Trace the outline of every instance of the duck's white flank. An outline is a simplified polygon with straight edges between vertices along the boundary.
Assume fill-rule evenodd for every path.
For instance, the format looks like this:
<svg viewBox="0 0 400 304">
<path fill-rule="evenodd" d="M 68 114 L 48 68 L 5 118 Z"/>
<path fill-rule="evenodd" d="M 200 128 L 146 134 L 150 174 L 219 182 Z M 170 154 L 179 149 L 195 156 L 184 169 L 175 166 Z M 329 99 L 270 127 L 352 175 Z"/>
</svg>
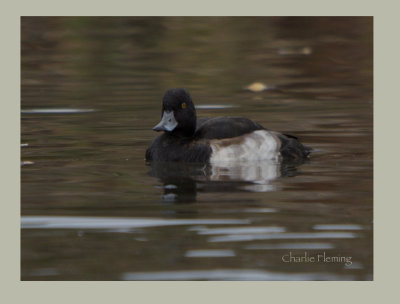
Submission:
<svg viewBox="0 0 400 304">
<path fill-rule="evenodd" d="M 212 151 L 210 162 L 212 163 L 219 162 L 242 161 L 273 160 L 278 160 L 280 153 L 279 154 L 280 146 L 280 141 L 274 132 L 263 130 L 259 130 L 246 134 L 242 136 L 231 138 L 216 140 L 212 140 L 210 144 Z"/>
</svg>

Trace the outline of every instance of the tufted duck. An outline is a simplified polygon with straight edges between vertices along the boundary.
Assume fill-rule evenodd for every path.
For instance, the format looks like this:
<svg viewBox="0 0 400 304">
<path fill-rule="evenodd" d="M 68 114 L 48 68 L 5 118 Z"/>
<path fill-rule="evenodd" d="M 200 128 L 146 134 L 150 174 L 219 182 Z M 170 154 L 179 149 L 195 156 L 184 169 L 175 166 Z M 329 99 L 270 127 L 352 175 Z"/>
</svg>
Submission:
<svg viewBox="0 0 400 304">
<path fill-rule="evenodd" d="M 285 160 L 302 160 L 307 158 L 312 149 L 300 143 L 296 137 L 271 131 L 247 118 L 239 117 L 196 118 L 196 110 L 190 95 L 184 88 L 169 89 L 163 97 L 162 112 L 162 120 L 152 129 L 156 131 L 164 131 L 164 133 L 153 140 L 146 152 L 146 161 L 173 161 L 211 163 L 223 161 L 277 160 L 281 157 Z"/>
</svg>

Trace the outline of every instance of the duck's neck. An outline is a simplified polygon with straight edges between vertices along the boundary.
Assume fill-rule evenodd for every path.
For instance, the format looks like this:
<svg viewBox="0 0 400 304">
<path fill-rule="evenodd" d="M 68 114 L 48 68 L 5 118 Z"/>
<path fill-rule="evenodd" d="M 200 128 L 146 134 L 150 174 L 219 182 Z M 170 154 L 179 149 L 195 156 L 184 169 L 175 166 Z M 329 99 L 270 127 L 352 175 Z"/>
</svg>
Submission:
<svg viewBox="0 0 400 304">
<path fill-rule="evenodd" d="M 176 129 L 171 132 L 169 132 L 169 135 L 174 137 L 181 138 L 192 138 L 194 137 L 195 129 L 197 127 L 193 126 L 195 127 L 188 129 L 187 127 L 185 128 L 180 128 Z"/>
<path fill-rule="evenodd" d="M 195 112 L 194 112 L 191 117 L 187 117 L 183 120 L 179 122 L 178 126 L 171 132 L 170 133 L 171 136 L 182 138 L 193 138 L 195 133 L 196 127 L 196 116 Z"/>
</svg>

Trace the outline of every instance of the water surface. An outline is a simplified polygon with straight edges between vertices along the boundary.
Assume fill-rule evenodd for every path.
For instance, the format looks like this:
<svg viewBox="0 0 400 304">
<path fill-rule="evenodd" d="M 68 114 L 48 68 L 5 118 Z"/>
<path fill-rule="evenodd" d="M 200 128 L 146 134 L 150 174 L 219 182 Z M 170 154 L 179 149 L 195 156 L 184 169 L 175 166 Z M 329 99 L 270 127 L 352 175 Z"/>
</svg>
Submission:
<svg viewBox="0 0 400 304">
<path fill-rule="evenodd" d="M 21 280 L 372 280 L 372 156 L 372 18 L 57 18 L 23 17 L 21 27 Z M 270 129 L 294 135 L 314 149 L 309 161 L 302 164 L 272 162 L 199 165 L 145 163 L 144 151 L 157 134 L 150 129 L 159 121 L 163 92 L 172 87 L 184 87 L 189 90 L 197 107 L 198 116 L 246 116 Z M 290 253 L 294 256 L 320 257 L 319 261 L 284 262 Z M 330 259 L 326 257 L 351 258 L 351 264 Z M 256 81 L 265 85 L 252 90 L 246 88 Z"/>
</svg>

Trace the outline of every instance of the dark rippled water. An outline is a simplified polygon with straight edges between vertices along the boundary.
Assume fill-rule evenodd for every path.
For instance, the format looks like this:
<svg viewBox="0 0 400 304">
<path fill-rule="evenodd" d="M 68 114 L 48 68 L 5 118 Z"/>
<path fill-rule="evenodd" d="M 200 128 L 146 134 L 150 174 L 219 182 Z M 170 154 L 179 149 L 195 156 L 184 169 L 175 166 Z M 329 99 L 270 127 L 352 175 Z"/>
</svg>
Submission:
<svg viewBox="0 0 400 304">
<path fill-rule="evenodd" d="M 23 17 L 21 27 L 21 84 L 21 280 L 373 280 L 372 222 L 373 218 L 372 18 L 55 18 Z M 145 164 L 144 151 L 156 134 L 151 129 L 159 120 L 162 95 L 168 88 L 185 87 L 191 92 L 199 116 L 247 116 L 270 129 L 295 135 L 314 149 L 309 161 L 300 165 L 262 162 L 209 165 Z M 265 91 L 253 92 L 243 88 L 254 82 L 265 83 Z"/>
</svg>

